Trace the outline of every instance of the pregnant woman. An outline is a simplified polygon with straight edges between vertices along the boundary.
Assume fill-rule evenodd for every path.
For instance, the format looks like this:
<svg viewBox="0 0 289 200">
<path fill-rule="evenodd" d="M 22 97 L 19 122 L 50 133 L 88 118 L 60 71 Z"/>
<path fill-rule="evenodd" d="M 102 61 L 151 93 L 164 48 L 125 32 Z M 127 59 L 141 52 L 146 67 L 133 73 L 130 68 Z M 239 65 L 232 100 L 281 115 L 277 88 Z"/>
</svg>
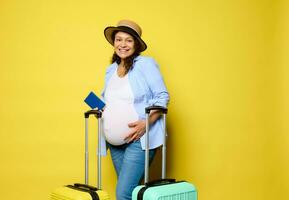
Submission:
<svg viewBox="0 0 289 200">
<path fill-rule="evenodd" d="M 146 129 L 145 118 L 145 107 L 155 105 L 167 107 L 169 96 L 157 64 L 152 57 L 141 56 L 140 53 L 146 50 L 147 46 L 141 38 L 142 31 L 139 25 L 132 21 L 128 20 L 122 20 L 115 26 L 107 27 L 104 31 L 105 38 L 114 48 L 114 52 L 112 58 L 112 64 L 107 68 L 105 78 L 105 87 L 102 95 L 106 104 L 103 114 L 105 139 L 111 154 L 112 160 L 118 177 L 116 193 L 117 200 L 130 200 L 133 190 L 140 182 L 144 174 L 145 154 L 144 134 Z M 149 117 L 150 129 L 150 137 L 149 141 L 150 155 L 150 161 L 154 156 L 156 148 L 162 145 L 162 125 L 159 119 L 160 114 L 156 111 L 151 113 Z"/>
</svg>

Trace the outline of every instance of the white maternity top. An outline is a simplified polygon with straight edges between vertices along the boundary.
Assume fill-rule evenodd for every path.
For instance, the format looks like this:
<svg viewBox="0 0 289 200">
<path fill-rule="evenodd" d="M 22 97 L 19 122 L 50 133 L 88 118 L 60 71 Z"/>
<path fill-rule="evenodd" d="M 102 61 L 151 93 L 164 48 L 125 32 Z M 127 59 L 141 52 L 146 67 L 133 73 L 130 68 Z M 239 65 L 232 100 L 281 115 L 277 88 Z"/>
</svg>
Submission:
<svg viewBox="0 0 289 200">
<path fill-rule="evenodd" d="M 120 145 L 125 143 L 124 138 L 128 135 L 131 130 L 128 126 L 129 123 L 134 122 L 138 120 L 138 115 L 135 109 L 134 104 L 134 97 L 129 81 L 127 73 L 124 77 L 120 77 L 117 75 L 117 71 L 116 69 L 108 83 L 104 96 L 106 104 L 105 111 L 104 109 L 103 115 L 104 125 L 103 123 L 105 137 L 107 142 L 114 145 Z"/>
</svg>

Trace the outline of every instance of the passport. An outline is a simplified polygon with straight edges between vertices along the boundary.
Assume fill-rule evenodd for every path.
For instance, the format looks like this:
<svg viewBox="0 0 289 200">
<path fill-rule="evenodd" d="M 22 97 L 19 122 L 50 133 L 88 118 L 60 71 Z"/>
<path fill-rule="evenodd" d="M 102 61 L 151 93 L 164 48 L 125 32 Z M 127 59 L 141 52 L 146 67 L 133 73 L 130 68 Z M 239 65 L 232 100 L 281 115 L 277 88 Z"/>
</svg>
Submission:
<svg viewBox="0 0 289 200">
<path fill-rule="evenodd" d="M 97 108 L 98 110 L 102 110 L 104 108 L 105 104 L 95 93 L 91 92 L 90 92 L 88 96 L 86 97 L 84 101 L 91 109 L 95 109 Z"/>
</svg>

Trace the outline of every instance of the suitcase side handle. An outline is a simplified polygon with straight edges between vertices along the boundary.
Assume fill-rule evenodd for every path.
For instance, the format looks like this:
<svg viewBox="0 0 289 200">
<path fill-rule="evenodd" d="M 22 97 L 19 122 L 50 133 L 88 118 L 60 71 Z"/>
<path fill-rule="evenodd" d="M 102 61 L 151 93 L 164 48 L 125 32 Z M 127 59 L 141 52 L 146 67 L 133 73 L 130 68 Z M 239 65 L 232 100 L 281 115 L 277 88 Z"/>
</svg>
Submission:
<svg viewBox="0 0 289 200">
<path fill-rule="evenodd" d="M 75 183 L 74 186 L 78 188 L 81 188 L 88 189 L 93 191 L 97 191 L 98 189 L 98 188 L 88 185 L 79 183 Z"/>
<path fill-rule="evenodd" d="M 93 190 L 87 187 L 78 187 L 74 185 L 67 185 L 66 187 L 78 190 L 84 192 L 86 192 L 90 194 L 92 200 L 99 200 L 99 197 L 95 190 Z"/>
<path fill-rule="evenodd" d="M 171 183 L 175 183 L 177 181 L 174 179 L 160 179 L 152 181 L 151 181 L 145 184 L 146 187 L 149 187 L 162 185 Z"/>
</svg>

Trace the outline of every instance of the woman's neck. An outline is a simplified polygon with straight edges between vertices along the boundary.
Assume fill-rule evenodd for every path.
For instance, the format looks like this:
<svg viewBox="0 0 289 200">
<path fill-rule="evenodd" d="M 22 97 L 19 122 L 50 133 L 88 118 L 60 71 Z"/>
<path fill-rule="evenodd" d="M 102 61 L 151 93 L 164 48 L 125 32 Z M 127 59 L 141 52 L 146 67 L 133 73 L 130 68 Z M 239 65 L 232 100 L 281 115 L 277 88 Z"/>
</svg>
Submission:
<svg viewBox="0 0 289 200">
<path fill-rule="evenodd" d="M 117 72 L 118 76 L 120 77 L 124 77 L 126 74 L 127 73 L 125 67 L 124 68 L 124 63 L 122 62 L 118 65 Z"/>
</svg>

